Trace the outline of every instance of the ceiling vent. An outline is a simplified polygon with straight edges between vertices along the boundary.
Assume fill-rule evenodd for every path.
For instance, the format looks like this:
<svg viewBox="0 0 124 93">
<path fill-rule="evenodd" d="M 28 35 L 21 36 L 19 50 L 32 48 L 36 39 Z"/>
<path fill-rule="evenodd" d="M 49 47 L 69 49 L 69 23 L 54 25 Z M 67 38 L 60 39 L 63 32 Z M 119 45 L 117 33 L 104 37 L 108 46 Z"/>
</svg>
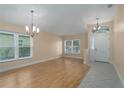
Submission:
<svg viewBox="0 0 124 93">
<path fill-rule="evenodd" d="M 108 4 L 107 7 L 110 8 L 113 6 L 112 4 Z"/>
</svg>

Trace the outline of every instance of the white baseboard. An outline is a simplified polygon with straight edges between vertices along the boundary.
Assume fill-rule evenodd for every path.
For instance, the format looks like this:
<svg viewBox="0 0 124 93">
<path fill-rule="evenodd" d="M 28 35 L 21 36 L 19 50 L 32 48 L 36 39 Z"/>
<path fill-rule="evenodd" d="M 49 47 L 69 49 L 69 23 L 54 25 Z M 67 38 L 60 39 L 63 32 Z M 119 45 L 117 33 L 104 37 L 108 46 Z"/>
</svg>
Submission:
<svg viewBox="0 0 124 93">
<path fill-rule="evenodd" d="M 48 61 L 56 59 L 62 57 L 60 56 L 56 57 L 53 57 L 41 60 L 33 62 L 28 63 L 28 62 L 20 65 L 16 65 L 8 68 L 2 69 L 0 69 L 0 73 L 1 72 L 9 71 L 10 70 L 19 68 L 31 65 L 39 63 Z"/>
<path fill-rule="evenodd" d="M 121 75 L 116 65 L 114 63 L 113 65 L 119 77 L 123 87 L 124 87 L 124 80 Z"/>
<path fill-rule="evenodd" d="M 65 57 L 72 58 L 83 59 L 82 57 L 78 57 L 72 56 L 63 56 Z"/>
</svg>

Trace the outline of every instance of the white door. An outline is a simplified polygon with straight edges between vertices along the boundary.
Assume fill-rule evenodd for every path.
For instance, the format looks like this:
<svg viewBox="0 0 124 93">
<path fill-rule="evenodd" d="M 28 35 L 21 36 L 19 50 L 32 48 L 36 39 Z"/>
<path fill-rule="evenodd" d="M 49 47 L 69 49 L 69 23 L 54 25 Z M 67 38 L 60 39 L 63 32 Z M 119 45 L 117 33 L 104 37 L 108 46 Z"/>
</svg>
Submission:
<svg viewBox="0 0 124 93">
<path fill-rule="evenodd" d="M 95 54 L 95 61 L 108 62 L 109 62 L 109 56 L 110 50 L 109 46 L 110 48 L 109 41 L 109 32 L 105 32 L 107 33 L 94 33 L 94 40 Z"/>
</svg>

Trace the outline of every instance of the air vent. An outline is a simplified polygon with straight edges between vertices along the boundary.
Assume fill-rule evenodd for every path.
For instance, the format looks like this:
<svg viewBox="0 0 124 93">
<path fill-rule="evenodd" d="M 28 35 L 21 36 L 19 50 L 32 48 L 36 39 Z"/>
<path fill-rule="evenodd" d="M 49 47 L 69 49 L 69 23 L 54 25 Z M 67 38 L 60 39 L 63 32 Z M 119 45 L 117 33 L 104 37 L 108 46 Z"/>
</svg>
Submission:
<svg viewBox="0 0 124 93">
<path fill-rule="evenodd" d="M 113 6 L 112 4 L 108 4 L 107 7 L 110 8 Z"/>
</svg>

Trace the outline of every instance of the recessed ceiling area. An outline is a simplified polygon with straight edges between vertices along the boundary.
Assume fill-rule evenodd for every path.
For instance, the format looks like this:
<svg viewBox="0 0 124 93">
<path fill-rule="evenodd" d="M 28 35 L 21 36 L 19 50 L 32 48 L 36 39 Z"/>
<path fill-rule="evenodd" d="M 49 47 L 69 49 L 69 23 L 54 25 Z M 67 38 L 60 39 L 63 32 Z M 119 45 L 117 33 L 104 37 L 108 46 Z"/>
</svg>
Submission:
<svg viewBox="0 0 124 93">
<path fill-rule="evenodd" d="M 49 32 L 54 33 L 61 36 L 64 35 L 70 35 L 77 34 L 81 33 L 85 31 L 84 25 L 87 24 L 94 24 L 96 21 L 96 17 L 100 18 L 100 23 L 110 21 L 112 20 L 115 13 L 118 5 L 112 5 L 112 7 L 106 7 L 109 5 L 105 4 L 72 4 L 74 5 L 68 4 L 61 4 L 56 5 L 52 4 L 40 4 L 28 5 L 26 4 L 22 5 L 18 4 L 12 5 L 12 4 L 10 5 L 0 5 L 0 22 L 13 24 L 21 26 L 23 26 L 31 24 L 31 15 L 30 10 L 32 10 L 33 9 L 35 13 L 34 14 L 34 24 L 36 24 L 36 26 L 40 27 L 40 31 L 45 31 Z"/>
</svg>

